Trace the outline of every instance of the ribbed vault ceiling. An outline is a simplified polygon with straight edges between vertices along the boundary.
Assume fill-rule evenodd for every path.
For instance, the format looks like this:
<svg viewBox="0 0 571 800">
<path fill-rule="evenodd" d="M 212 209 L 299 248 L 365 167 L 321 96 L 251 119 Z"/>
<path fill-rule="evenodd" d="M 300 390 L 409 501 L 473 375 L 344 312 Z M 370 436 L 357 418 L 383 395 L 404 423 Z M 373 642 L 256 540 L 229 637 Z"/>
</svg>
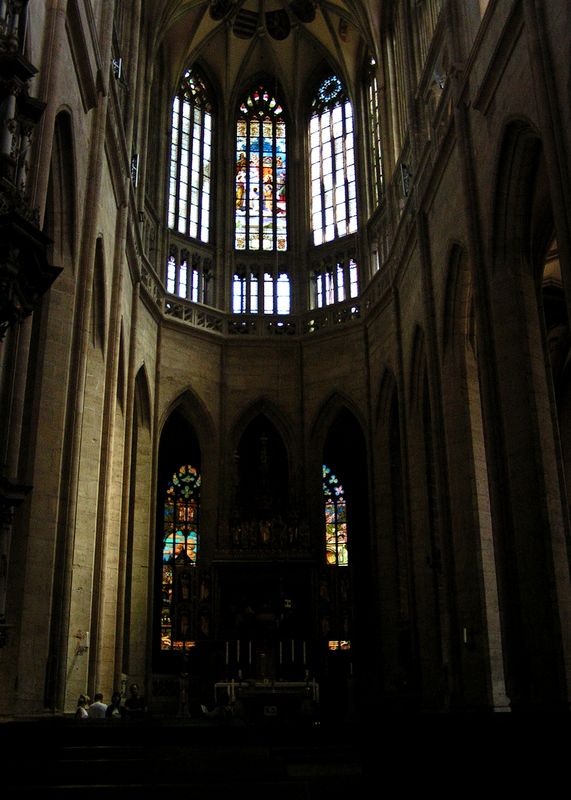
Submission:
<svg viewBox="0 0 571 800">
<path fill-rule="evenodd" d="M 379 1 L 372 0 L 156 0 L 151 4 L 145 4 L 151 31 L 155 31 L 154 52 L 165 64 L 170 85 L 174 88 L 184 68 L 194 61 L 200 61 L 227 102 L 247 84 L 249 78 L 263 72 L 276 76 L 291 106 L 301 100 L 309 79 L 326 62 L 335 70 L 351 92 L 367 53 L 375 53 L 371 29 L 378 28 Z"/>
</svg>

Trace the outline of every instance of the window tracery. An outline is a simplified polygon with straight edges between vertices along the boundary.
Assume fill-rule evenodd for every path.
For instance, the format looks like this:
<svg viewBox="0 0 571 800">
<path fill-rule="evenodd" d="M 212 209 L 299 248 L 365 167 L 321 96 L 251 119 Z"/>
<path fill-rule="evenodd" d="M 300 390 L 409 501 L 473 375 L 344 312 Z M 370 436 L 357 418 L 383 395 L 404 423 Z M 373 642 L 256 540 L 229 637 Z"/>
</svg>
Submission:
<svg viewBox="0 0 571 800">
<path fill-rule="evenodd" d="M 357 231 L 357 211 L 353 113 L 352 106 L 338 78 L 330 74 L 318 87 L 312 105 L 312 114 L 309 125 L 311 216 L 314 245 L 318 245 Z"/>
<path fill-rule="evenodd" d="M 213 127 L 213 112 L 205 80 L 197 66 L 185 71 L 172 104 L 168 219 L 169 229 L 207 244 L 210 238 L 211 182 Z"/>
<path fill-rule="evenodd" d="M 199 521 L 201 476 L 193 465 L 182 465 L 173 475 L 165 491 L 163 511 L 162 572 L 161 638 L 161 650 L 177 650 L 190 646 L 193 636 L 194 608 L 193 586 L 194 580 L 193 571 L 197 563 L 199 544 Z"/>
<path fill-rule="evenodd" d="M 325 463 L 322 468 L 325 524 L 325 541 L 326 563 L 331 566 L 343 567 L 349 565 L 348 548 L 347 517 L 346 501 L 344 490 L 337 477 Z"/>
<path fill-rule="evenodd" d="M 282 251 L 287 250 L 286 149 L 286 124 L 282 106 L 263 84 L 252 90 L 240 105 L 236 126 L 235 197 L 235 250 Z"/>
</svg>

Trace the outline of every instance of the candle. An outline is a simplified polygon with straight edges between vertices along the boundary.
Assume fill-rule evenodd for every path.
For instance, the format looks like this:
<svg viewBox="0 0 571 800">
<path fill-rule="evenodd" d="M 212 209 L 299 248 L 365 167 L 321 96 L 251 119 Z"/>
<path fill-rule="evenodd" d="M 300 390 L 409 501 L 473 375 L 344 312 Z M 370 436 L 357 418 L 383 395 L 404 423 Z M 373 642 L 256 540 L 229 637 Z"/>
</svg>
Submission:
<svg viewBox="0 0 571 800">
<path fill-rule="evenodd" d="M 248 658 L 248 663 L 251 664 L 252 658 L 252 645 L 251 641 L 249 641 Z"/>
<path fill-rule="evenodd" d="M 240 660 L 240 640 L 237 640 L 236 647 L 236 658 L 238 664 Z"/>
<path fill-rule="evenodd" d="M 303 663 L 304 667 L 306 663 L 306 644 L 304 640 L 303 642 Z"/>
<path fill-rule="evenodd" d="M 291 640 L 291 657 L 292 663 L 294 662 L 295 658 L 295 647 L 294 640 Z"/>
<path fill-rule="evenodd" d="M 282 643 L 280 640 L 279 645 L 279 660 L 280 666 L 282 663 Z"/>
<path fill-rule="evenodd" d="M 230 642 L 226 641 L 225 654 L 225 662 L 227 666 L 229 662 L 229 643 Z"/>
</svg>

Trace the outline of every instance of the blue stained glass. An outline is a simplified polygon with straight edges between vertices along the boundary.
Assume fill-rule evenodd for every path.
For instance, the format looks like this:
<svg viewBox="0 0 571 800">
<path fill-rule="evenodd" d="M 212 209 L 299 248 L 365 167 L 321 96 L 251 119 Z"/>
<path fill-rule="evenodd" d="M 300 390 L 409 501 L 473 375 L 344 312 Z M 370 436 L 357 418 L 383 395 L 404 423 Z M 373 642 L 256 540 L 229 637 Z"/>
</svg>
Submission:
<svg viewBox="0 0 571 800">
<path fill-rule="evenodd" d="M 165 490 L 162 557 L 163 566 L 162 575 L 161 638 L 161 649 L 168 650 L 175 649 L 180 646 L 173 635 L 173 620 L 176 610 L 173 589 L 174 580 L 179 569 L 185 570 L 196 565 L 199 547 L 199 512 L 201 476 L 193 465 L 183 465 L 173 475 Z"/>
<path fill-rule="evenodd" d="M 278 214 L 285 219 L 287 215 L 286 188 L 286 127 L 281 106 L 266 88 L 258 86 L 241 105 L 236 129 L 235 230 L 235 249 L 272 250 L 276 249 L 285 250 L 287 241 L 284 230 L 278 239 L 275 221 Z"/>
</svg>

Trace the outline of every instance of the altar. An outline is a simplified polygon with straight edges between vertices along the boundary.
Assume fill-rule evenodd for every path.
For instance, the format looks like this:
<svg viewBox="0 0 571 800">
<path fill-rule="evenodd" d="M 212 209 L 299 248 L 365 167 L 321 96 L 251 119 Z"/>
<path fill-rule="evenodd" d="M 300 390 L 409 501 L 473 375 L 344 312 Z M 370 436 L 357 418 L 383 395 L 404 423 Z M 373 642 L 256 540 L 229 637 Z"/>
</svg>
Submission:
<svg viewBox="0 0 571 800">
<path fill-rule="evenodd" d="M 237 716 L 242 716 L 246 722 L 274 721 L 287 722 L 316 718 L 319 701 L 319 685 L 314 679 L 301 681 L 273 680 L 253 681 L 218 681 L 214 686 L 215 703 L 219 702 L 223 692 L 227 692 L 228 696 Z"/>
</svg>

